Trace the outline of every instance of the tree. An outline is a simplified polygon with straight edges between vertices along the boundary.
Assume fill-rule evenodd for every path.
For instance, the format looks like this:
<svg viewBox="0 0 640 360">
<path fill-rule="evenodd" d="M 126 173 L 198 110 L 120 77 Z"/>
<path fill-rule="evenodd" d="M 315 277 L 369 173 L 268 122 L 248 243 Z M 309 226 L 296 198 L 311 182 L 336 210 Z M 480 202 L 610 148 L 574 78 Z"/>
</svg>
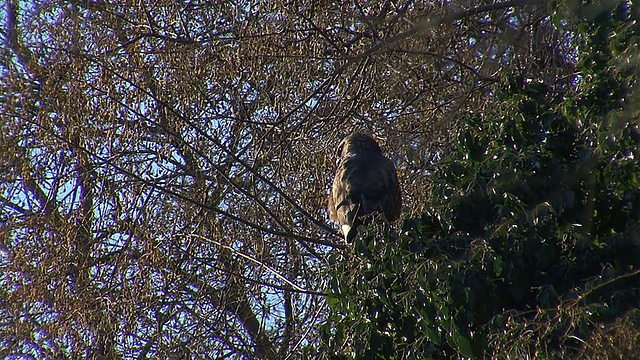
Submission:
<svg viewBox="0 0 640 360">
<path fill-rule="evenodd" d="M 640 137 L 637 81 L 639 68 L 629 60 L 638 55 L 638 29 L 630 25 L 637 21 L 638 9 L 627 2 L 604 8 L 583 5 L 576 16 L 556 20 L 576 29 L 573 86 L 563 88 L 536 74 L 526 72 L 507 75 L 495 95 L 502 101 L 494 110 L 462 117 L 453 127 L 459 139 L 454 149 L 442 159 L 431 177 L 433 182 L 423 218 L 406 221 L 404 233 L 387 233 L 371 228 L 368 239 L 358 244 L 348 259 L 336 259 L 330 299 L 331 315 L 323 331 L 328 358 L 379 358 L 410 359 L 463 357 L 476 358 L 636 358 L 640 353 L 640 312 L 637 300 L 640 293 L 640 244 L 638 240 L 640 217 L 639 147 Z"/>
<path fill-rule="evenodd" d="M 6 1 L 0 14 L 0 275 L 0 354 L 44 358 L 153 358 L 199 356 L 213 358 L 295 358 L 319 348 L 319 324 L 329 315 L 326 304 L 327 270 L 342 250 L 337 232 L 327 224 L 325 206 L 334 163 L 331 149 L 347 134 L 357 129 L 375 133 L 398 168 L 407 216 L 417 213 L 429 202 L 432 186 L 428 178 L 443 155 L 456 148 L 458 129 L 454 120 L 462 114 L 484 114 L 502 101 L 496 95 L 505 73 L 535 74 L 554 86 L 553 91 L 570 91 L 575 87 L 573 24 L 553 23 L 552 11 L 562 9 L 536 1 L 382 2 L 242 2 L 228 3 L 156 1 L 134 5 L 91 1 Z"/>
</svg>

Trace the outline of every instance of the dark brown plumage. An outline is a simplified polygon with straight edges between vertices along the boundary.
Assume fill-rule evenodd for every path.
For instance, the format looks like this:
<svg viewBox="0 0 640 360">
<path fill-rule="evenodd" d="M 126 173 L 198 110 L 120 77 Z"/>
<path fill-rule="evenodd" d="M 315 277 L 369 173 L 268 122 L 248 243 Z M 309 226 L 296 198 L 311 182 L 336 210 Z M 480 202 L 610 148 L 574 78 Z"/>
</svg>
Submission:
<svg viewBox="0 0 640 360">
<path fill-rule="evenodd" d="M 329 200 L 328 209 L 330 219 L 337 222 L 347 242 L 351 242 L 356 234 L 357 228 L 368 215 L 378 212 L 384 214 L 387 220 L 394 221 L 401 215 L 401 195 L 395 167 L 391 161 L 383 155 L 377 143 L 370 136 L 356 132 L 342 140 L 338 149 L 339 158 L 338 165 Z"/>
</svg>

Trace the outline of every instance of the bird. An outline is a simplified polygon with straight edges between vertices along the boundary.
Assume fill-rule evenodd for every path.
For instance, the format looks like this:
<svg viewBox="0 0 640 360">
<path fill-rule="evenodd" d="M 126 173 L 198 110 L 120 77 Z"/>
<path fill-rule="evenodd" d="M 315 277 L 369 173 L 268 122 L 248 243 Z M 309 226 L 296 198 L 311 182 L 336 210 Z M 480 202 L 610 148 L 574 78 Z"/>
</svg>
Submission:
<svg viewBox="0 0 640 360">
<path fill-rule="evenodd" d="M 378 143 L 369 135 L 362 133 L 353 133 L 342 140 L 338 147 L 338 153 L 337 168 L 328 203 L 328 211 L 330 219 L 338 223 L 346 243 L 352 242 L 356 235 L 358 226 L 366 223 L 372 218 L 372 214 L 381 213 L 388 221 L 392 222 L 398 219 L 401 213 L 402 199 L 396 169 L 392 161 L 383 155 Z"/>
</svg>

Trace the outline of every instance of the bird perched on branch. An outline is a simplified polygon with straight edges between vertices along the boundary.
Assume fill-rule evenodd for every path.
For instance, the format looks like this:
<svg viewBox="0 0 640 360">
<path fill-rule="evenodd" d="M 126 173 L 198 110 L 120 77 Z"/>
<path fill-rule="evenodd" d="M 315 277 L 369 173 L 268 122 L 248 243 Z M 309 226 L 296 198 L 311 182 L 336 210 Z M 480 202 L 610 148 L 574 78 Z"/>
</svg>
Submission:
<svg viewBox="0 0 640 360">
<path fill-rule="evenodd" d="M 347 243 L 351 242 L 355 237 L 358 225 L 365 223 L 371 218 L 370 214 L 381 213 L 389 221 L 395 221 L 401 214 L 401 195 L 395 167 L 391 161 L 383 155 L 379 146 L 374 139 L 367 135 L 359 133 L 355 133 L 343 139 L 338 148 L 339 160 L 328 205 L 329 218 L 338 223 Z"/>
</svg>

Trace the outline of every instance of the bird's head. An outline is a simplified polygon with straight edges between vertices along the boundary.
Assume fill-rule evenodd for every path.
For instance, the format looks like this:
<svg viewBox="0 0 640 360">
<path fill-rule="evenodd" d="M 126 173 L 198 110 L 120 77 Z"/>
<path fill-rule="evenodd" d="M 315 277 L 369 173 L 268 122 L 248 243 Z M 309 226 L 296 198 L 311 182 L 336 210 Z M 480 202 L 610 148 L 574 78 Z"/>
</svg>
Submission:
<svg viewBox="0 0 640 360">
<path fill-rule="evenodd" d="M 340 143 L 338 147 L 338 163 L 343 160 L 352 156 L 367 153 L 381 153 L 381 149 L 375 140 L 368 135 L 361 133 L 354 133 L 344 138 Z"/>
</svg>

